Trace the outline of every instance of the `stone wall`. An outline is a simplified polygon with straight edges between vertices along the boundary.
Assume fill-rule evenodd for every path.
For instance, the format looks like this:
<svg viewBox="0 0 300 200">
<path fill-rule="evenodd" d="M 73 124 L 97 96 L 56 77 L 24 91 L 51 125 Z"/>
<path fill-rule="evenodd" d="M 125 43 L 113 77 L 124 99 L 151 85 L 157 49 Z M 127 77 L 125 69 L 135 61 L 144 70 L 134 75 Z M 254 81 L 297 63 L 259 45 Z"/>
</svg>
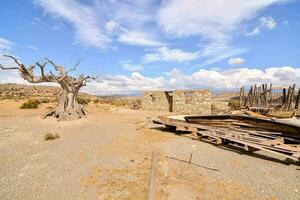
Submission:
<svg viewBox="0 0 300 200">
<path fill-rule="evenodd" d="M 170 105 L 167 96 L 166 92 L 162 91 L 147 91 L 146 93 L 145 91 L 142 100 L 142 108 L 146 110 L 150 110 L 165 111 L 169 111 Z"/>
<path fill-rule="evenodd" d="M 211 93 L 207 90 L 178 90 L 173 92 L 173 104 L 172 108 L 173 112 L 185 114 L 211 114 Z"/>
<path fill-rule="evenodd" d="M 188 114 L 211 114 L 211 93 L 207 90 L 178 90 L 176 91 L 165 91 L 145 92 L 142 99 L 142 108 L 146 110 L 153 110 L 164 111 L 168 112 L 169 111 L 177 113 Z"/>
</svg>

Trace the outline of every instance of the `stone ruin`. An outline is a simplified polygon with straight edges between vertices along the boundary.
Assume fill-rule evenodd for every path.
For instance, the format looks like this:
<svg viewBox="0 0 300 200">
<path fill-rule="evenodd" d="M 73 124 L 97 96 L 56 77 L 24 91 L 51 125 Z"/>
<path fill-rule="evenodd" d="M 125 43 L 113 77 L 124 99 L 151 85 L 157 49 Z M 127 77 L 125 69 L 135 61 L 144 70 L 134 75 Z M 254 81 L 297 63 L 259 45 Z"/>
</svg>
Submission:
<svg viewBox="0 0 300 200">
<path fill-rule="evenodd" d="M 142 108 L 146 110 L 154 110 L 159 111 L 172 112 L 186 114 L 211 114 L 211 93 L 207 90 L 177 90 L 173 91 L 145 91 L 142 100 Z"/>
</svg>

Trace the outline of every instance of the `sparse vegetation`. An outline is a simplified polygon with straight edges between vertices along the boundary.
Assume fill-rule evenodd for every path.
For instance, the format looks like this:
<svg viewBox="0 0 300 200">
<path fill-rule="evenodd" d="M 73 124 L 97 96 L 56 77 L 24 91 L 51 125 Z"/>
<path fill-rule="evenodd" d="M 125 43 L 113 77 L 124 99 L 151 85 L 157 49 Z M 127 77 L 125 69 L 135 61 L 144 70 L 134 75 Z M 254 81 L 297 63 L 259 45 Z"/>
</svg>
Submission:
<svg viewBox="0 0 300 200">
<path fill-rule="evenodd" d="M 87 105 L 91 100 L 89 98 L 79 97 L 78 96 L 77 101 L 78 103 L 82 105 Z"/>
<path fill-rule="evenodd" d="M 124 107 L 124 106 L 132 108 L 133 107 L 139 107 L 141 106 L 141 102 L 140 99 L 134 98 L 108 98 L 102 97 L 104 98 L 98 98 L 96 102 L 99 103 L 104 104 L 108 104 L 116 106 Z"/>
<path fill-rule="evenodd" d="M 240 104 L 239 100 L 234 99 L 230 99 L 228 103 L 228 105 L 232 110 L 236 110 L 240 108 Z"/>
<path fill-rule="evenodd" d="M 94 102 L 95 103 L 99 103 L 99 99 L 94 99 L 93 103 Z"/>
<path fill-rule="evenodd" d="M 20 108 L 23 109 L 37 109 L 40 103 L 38 100 L 34 99 L 29 99 L 28 101 L 23 103 Z"/>
<path fill-rule="evenodd" d="M 24 102 L 20 107 L 22 109 L 37 109 L 39 105 L 40 104 L 45 103 L 49 103 L 50 101 L 50 99 L 46 98 L 42 98 L 40 99 L 30 99 L 26 101 L 28 102 Z"/>
<path fill-rule="evenodd" d="M 50 101 L 51 100 L 47 98 L 44 98 L 37 100 L 41 103 L 49 103 Z"/>
<path fill-rule="evenodd" d="M 50 140 L 58 139 L 60 136 L 57 134 L 47 133 L 44 137 L 45 141 Z"/>
</svg>

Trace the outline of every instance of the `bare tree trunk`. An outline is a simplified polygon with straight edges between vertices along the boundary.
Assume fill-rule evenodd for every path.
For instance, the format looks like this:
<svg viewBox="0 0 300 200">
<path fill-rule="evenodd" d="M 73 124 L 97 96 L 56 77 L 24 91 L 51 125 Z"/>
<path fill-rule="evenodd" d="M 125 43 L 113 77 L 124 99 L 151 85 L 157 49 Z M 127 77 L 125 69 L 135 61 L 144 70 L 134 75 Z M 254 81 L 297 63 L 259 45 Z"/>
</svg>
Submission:
<svg viewBox="0 0 300 200">
<path fill-rule="evenodd" d="M 78 90 L 73 91 L 69 91 L 65 89 L 63 89 L 60 99 L 57 106 L 44 115 L 43 118 L 45 118 L 49 116 L 52 116 L 56 118 L 60 121 L 70 120 L 74 120 L 79 119 L 85 117 L 86 114 L 84 110 L 84 107 L 77 102 Z"/>
<path fill-rule="evenodd" d="M 18 70 L 23 78 L 29 82 L 33 83 L 52 82 L 60 84 L 62 91 L 60 99 L 57 106 L 44 115 L 43 118 L 50 116 L 56 117 L 59 121 L 68 120 L 73 120 L 82 118 L 86 114 L 82 105 L 78 104 L 77 99 L 78 94 L 81 87 L 85 86 L 87 81 L 90 79 L 95 79 L 94 77 L 86 76 L 82 74 L 75 78 L 68 75 L 69 72 L 74 71 L 80 62 L 78 62 L 73 68 L 68 71 L 65 71 L 64 67 L 56 64 L 49 59 L 45 58 L 46 62 L 42 63 L 37 62 L 27 67 L 14 57 L 9 55 L 3 55 L 12 59 L 19 67 L 5 67 L 0 64 L 0 69 L 5 70 Z M 51 64 L 54 68 L 57 73 L 53 74 L 50 70 L 50 74 L 46 74 L 44 69 L 47 64 Z M 34 74 L 34 69 L 37 65 L 40 69 L 40 74 Z"/>
</svg>

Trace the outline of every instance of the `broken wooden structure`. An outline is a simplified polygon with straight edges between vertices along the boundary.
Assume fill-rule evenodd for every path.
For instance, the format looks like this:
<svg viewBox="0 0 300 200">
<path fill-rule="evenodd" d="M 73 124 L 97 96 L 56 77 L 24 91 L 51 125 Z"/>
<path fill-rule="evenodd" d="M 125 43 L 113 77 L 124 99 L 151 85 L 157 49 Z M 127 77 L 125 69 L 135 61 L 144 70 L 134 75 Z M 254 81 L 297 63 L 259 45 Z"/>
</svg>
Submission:
<svg viewBox="0 0 300 200">
<path fill-rule="evenodd" d="M 216 143 L 217 144 L 228 144 L 240 147 L 247 151 L 254 151 L 261 150 L 275 154 L 280 155 L 298 162 L 300 161 L 300 126 L 290 124 L 271 120 L 272 119 L 265 119 L 241 115 L 219 115 L 197 116 L 188 116 L 176 115 L 174 116 L 162 116 L 157 119 L 153 120 L 154 123 L 163 124 L 166 128 L 170 128 L 176 131 L 182 131 L 190 133 L 189 136 L 198 139 Z"/>
<path fill-rule="evenodd" d="M 271 116 L 282 117 L 291 117 L 297 111 L 299 107 L 300 95 L 300 90 L 296 91 L 295 84 L 286 88 L 282 88 L 280 89 L 276 88 L 272 88 L 272 84 L 268 85 L 269 84 L 263 84 L 260 86 L 255 85 L 250 87 L 248 93 L 245 92 L 245 88 L 243 85 L 240 90 L 240 108 L 245 108 L 259 113 L 264 114 Z"/>
</svg>

